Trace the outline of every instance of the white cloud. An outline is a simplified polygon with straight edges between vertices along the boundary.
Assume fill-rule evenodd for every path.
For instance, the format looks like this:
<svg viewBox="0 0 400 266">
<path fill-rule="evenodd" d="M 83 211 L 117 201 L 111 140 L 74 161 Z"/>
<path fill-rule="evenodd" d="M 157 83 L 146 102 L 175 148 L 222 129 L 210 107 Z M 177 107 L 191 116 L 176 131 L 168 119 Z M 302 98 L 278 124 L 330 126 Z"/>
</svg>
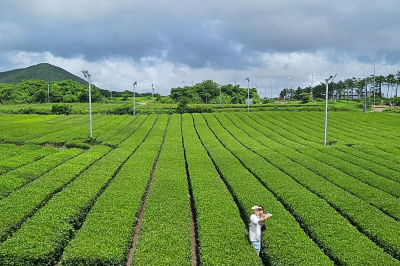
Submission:
<svg viewBox="0 0 400 266">
<path fill-rule="evenodd" d="M 373 65 L 361 62 L 343 55 L 334 62 L 330 61 L 326 53 L 322 51 L 314 53 L 263 53 L 253 60 L 262 61 L 262 66 L 242 70 L 224 69 L 215 69 L 211 67 L 193 68 L 183 64 L 179 64 L 166 60 L 166 54 L 159 57 L 152 56 L 144 57 L 137 61 L 127 57 L 108 57 L 98 61 L 89 62 L 82 56 L 69 59 L 55 56 L 48 52 L 40 53 L 31 53 L 20 51 L 7 54 L 9 59 L 16 69 L 44 62 L 58 66 L 76 75 L 81 76 L 80 69 L 85 68 L 92 74 L 92 80 L 94 84 L 104 89 L 112 88 L 117 91 L 132 90 L 133 81 L 139 82 L 136 88 L 138 92 L 150 92 L 153 83 L 156 91 L 163 95 L 168 95 L 171 88 L 200 82 L 207 79 L 211 79 L 220 84 L 236 83 L 247 88 L 246 77 L 250 77 L 250 86 L 259 88 L 260 94 L 263 98 L 266 90 L 270 96 L 271 80 L 276 80 L 273 84 L 273 96 L 286 86 L 286 77 L 291 76 L 287 86 L 304 87 L 311 84 L 311 73 L 318 72 L 314 76 L 314 85 L 324 81 L 329 75 L 338 73 L 336 80 L 347 78 L 358 77 L 362 78 L 373 74 Z M 400 64 L 381 66 L 375 70 L 377 75 L 395 74 L 400 68 Z"/>
</svg>

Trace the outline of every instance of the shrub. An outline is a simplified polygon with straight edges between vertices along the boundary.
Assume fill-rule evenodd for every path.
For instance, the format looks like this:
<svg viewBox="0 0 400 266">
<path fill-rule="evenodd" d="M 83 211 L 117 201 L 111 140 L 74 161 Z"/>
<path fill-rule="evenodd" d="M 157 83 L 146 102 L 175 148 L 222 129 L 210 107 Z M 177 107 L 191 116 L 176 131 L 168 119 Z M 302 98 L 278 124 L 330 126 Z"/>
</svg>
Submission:
<svg viewBox="0 0 400 266">
<path fill-rule="evenodd" d="M 182 114 L 187 112 L 188 108 L 189 98 L 185 96 L 183 96 L 179 98 L 178 105 L 176 111 L 178 113 Z"/>
<path fill-rule="evenodd" d="M 62 104 L 56 104 L 58 103 L 52 105 L 51 113 L 59 115 L 64 114 L 66 114 L 67 115 L 71 113 L 72 109 L 72 105 L 68 105 L 64 103 Z"/>
</svg>

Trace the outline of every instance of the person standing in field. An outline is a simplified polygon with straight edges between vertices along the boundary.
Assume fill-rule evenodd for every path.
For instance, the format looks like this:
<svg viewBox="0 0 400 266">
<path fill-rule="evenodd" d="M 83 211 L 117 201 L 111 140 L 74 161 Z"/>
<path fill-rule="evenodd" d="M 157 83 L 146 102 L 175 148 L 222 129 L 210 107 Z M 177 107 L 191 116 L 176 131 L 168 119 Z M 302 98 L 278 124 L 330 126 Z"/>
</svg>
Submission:
<svg viewBox="0 0 400 266">
<path fill-rule="evenodd" d="M 252 209 L 253 213 L 250 217 L 249 231 L 249 235 L 250 241 L 256 250 L 258 255 L 259 255 L 261 248 L 262 231 L 261 228 L 263 222 L 267 219 L 273 215 L 269 213 L 263 214 L 263 210 L 262 207 L 258 206 L 253 206 Z"/>
</svg>

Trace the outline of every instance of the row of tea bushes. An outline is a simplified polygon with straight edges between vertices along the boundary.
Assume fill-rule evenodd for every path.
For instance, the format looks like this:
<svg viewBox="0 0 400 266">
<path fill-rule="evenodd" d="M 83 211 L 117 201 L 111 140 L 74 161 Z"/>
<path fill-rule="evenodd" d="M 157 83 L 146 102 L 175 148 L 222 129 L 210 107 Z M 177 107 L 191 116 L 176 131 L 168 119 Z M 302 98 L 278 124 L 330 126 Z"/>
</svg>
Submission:
<svg viewBox="0 0 400 266">
<path fill-rule="evenodd" d="M 241 119 L 237 119 L 237 116 L 227 115 L 237 127 L 244 131 L 252 138 L 256 140 L 261 144 L 277 151 L 292 160 L 300 164 L 321 176 L 322 176 L 339 187 L 359 197 L 382 210 L 393 217 L 400 218 L 400 204 L 399 199 L 383 191 L 373 187 L 363 182 L 344 173 L 333 167 L 344 162 L 340 158 L 331 156 L 313 148 L 303 148 L 299 149 L 298 145 L 294 145 L 292 150 L 290 142 L 285 143 L 287 146 L 269 139 L 261 132 L 266 129 L 261 127 L 260 127 L 258 123 L 247 119 L 245 124 Z M 308 153 L 313 155 L 313 157 L 300 153 L 306 149 L 310 151 Z M 328 165 L 333 162 L 333 166 Z M 297 152 L 293 151 L 297 148 Z"/>
<path fill-rule="evenodd" d="M 191 265 L 190 230 L 190 212 L 188 180 L 187 181 L 184 153 L 182 145 L 181 124 L 181 115 L 172 115 L 167 130 L 165 140 L 156 165 L 154 175 L 149 193 L 147 197 L 140 233 L 136 248 L 133 255 L 133 265 Z"/>
<path fill-rule="evenodd" d="M 53 153 L 37 161 L 35 161 L 5 174 L 1 176 L 0 181 L 0 199 L 7 196 L 11 192 L 27 183 L 32 181 L 59 165 L 63 163 L 80 154 L 83 151 L 79 149 L 70 149 L 54 153 Z"/>
<path fill-rule="evenodd" d="M 325 200 L 353 224 L 356 225 L 357 229 L 362 232 L 381 247 L 383 248 L 395 258 L 400 258 L 400 225 L 396 221 L 361 199 L 336 186 L 329 181 L 317 175 L 316 173 L 297 163 L 293 156 L 298 160 L 305 161 L 309 161 L 307 157 L 291 149 L 280 149 L 280 153 L 268 148 L 260 146 L 260 144 L 254 137 L 246 136 L 242 129 L 235 127 L 231 122 L 221 115 L 217 115 L 218 118 L 231 134 L 241 140 L 247 148 L 255 152 L 283 171 L 309 190 Z M 393 197 L 388 197 L 392 202 L 400 206 L 400 201 Z M 363 188 L 369 190 L 368 186 Z M 322 169 L 322 162 L 320 166 Z"/>
<path fill-rule="evenodd" d="M 354 227 L 339 213 L 326 202 L 317 195 L 310 191 L 286 174 L 280 169 L 268 163 L 269 161 L 251 151 L 247 148 L 251 139 L 240 138 L 245 147 L 229 134 L 225 130 L 216 118 L 212 116 L 204 115 L 207 119 L 209 125 L 216 135 L 227 148 L 240 159 L 242 163 L 264 182 L 272 190 L 281 197 L 284 202 L 292 208 L 298 219 L 302 223 L 304 227 L 317 243 L 323 247 L 331 258 L 338 263 L 343 264 L 358 264 L 362 261 L 363 265 L 376 265 L 383 262 L 387 265 L 399 265 L 399 262 L 388 254 L 384 252 Z M 229 130 L 237 128 L 231 124 L 227 123 L 223 125 Z"/>
<path fill-rule="evenodd" d="M 237 207 L 207 152 L 199 139 L 193 126 L 193 120 L 192 116 L 184 113 L 182 125 L 185 153 L 192 191 L 194 204 L 196 212 L 197 230 L 199 249 L 199 260 L 201 265 L 262 265 L 261 260 L 258 258 L 254 249 L 250 244 L 247 235 L 247 223 L 244 225 Z"/>
<path fill-rule="evenodd" d="M 147 119 L 145 124 L 141 127 L 129 138 L 124 142 L 130 145 L 113 150 L 93 165 L 60 192 L 52 197 L 52 199 L 31 218 L 27 220 L 15 234 L 0 245 L 0 264 L 5 265 L 23 265 L 54 264 L 60 259 L 62 251 L 75 233 L 75 230 L 79 229 L 88 212 L 94 203 L 118 172 L 121 166 L 142 142 L 146 137 L 153 126 L 157 117 L 153 115 L 152 119 Z"/>
<path fill-rule="evenodd" d="M 55 149 L 51 148 L 44 147 L 44 148 L 37 149 L 11 157 L 7 159 L 0 161 L 0 175 L 2 175 L 10 171 L 18 168 L 33 162 L 41 159 L 49 155 L 57 152 Z"/>
<path fill-rule="evenodd" d="M 124 265 L 127 259 L 130 246 L 132 245 L 133 231 L 140 209 L 142 200 L 161 146 L 168 122 L 168 116 L 160 116 L 144 142 L 140 145 L 136 151 L 126 162 L 102 195 L 98 199 L 88 214 L 82 227 L 77 233 L 74 239 L 69 243 L 64 252 L 62 258 L 62 265 Z"/>
<path fill-rule="evenodd" d="M 267 229 L 264 233 L 262 255 L 270 265 L 299 265 L 306 264 L 333 265 L 333 263 L 311 239 L 307 235 L 292 215 L 290 206 L 282 205 L 282 199 L 268 188 L 267 188 L 250 172 L 222 145 L 208 126 L 203 116 L 197 114 L 193 114 L 196 129 L 205 147 L 209 153 L 220 173 L 229 187 L 243 214 L 246 225 L 251 214 L 252 214 L 251 207 L 255 205 L 263 205 L 265 209 L 271 212 L 274 216 L 266 221 Z M 238 149 L 240 145 L 238 142 Z"/>
<path fill-rule="evenodd" d="M 42 148 L 38 145 L 19 145 L 8 143 L 4 143 L 6 144 L 0 144 L 0 162 L 5 159 L 12 158 L 10 157 L 16 156 L 20 154 Z"/>
<path fill-rule="evenodd" d="M 47 202 L 52 196 L 60 191 L 93 163 L 110 151 L 110 148 L 105 146 L 97 146 L 84 153 L 76 157 L 53 169 L 20 189 L 12 193 L 6 198 L 0 201 L 0 242 L 4 241 L 12 233 L 19 228 L 22 223 L 31 216 Z M 80 154 L 82 150 L 77 150 Z M 73 149 L 68 151 L 74 151 Z"/>
</svg>

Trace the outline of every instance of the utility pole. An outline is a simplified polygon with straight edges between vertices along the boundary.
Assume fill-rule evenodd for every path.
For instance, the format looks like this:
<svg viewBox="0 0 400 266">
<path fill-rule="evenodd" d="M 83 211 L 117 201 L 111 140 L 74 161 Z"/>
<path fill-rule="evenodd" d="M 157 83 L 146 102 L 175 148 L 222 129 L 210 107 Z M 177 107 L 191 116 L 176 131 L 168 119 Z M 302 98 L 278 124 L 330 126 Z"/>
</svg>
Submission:
<svg viewBox="0 0 400 266">
<path fill-rule="evenodd" d="M 273 90 L 272 86 L 272 82 L 276 81 L 275 80 L 271 80 L 271 100 L 272 98 L 272 90 Z"/>
<path fill-rule="evenodd" d="M 91 75 L 87 70 L 83 70 L 81 71 L 84 75 L 84 77 L 88 79 L 89 87 L 89 96 L 88 94 L 89 100 L 89 119 L 90 123 L 89 127 L 90 133 L 90 137 L 92 140 L 92 121 L 91 104 Z"/>
<path fill-rule="evenodd" d="M 154 86 L 155 85 L 151 84 L 152 88 L 152 103 L 153 105 L 154 91 Z"/>
<path fill-rule="evenodd" d="M 48 82 L 48 102 L 50 102 L 49 97 L 49 86 L 50 82 Z"/>
<path fill-rule="evenodd" d="M 247 112 L 249 112 L 249 82 L 250 80 L 248 76 L 246 79 L 248 82 L 248 92 L 247 107 Z"/>
<path fill-rule="evenodd" d="M 110 89 L 111 95 L 111 100 L 112 98 L 112 84 L 110 84 L 110 87 L 111 91 Z"/>
<path fill-rule="evenodd" d="M 135 116 L 135 86 L 137 85 L 137 81 L 136 80 L 133 84 L 133 116 Z"/>
<path fill-rule="evenodd" d="M 328 145 L 327 144 L 327 129 L 328 111 L 328 83 L 329 81 L 333 82 L 333 81 L 337 74 L 334 76 L 331 75 L 328 79 L 325 79 L 326 83 L 326 96 L 325 113 L 325 121 L 324 138 L 324 146 Z"/>
<path fill-rule="evenodd" d="M 220 106 L 221 104 L 221 84 L 219 84 L 220 92 L 220 98 L 219 96 L 220 100 Z"/>
</svg>

